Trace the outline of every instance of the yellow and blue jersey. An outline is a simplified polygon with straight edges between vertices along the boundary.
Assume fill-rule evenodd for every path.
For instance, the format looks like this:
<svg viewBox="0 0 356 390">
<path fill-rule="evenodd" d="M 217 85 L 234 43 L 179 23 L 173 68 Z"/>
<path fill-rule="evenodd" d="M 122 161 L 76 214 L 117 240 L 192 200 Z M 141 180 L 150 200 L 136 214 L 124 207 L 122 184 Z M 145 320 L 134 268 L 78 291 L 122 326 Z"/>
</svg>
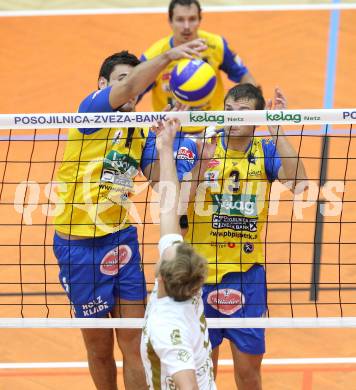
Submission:
<svg viewBox="0 0 356 390">
<path fill-rule="evenodd" d="M 59 186 L 59 206 L 55 221 L 56 230 L 62 233 L 90 237 L 99 237 L 129 227 L 128 210 L 130 203 L 129 197 L 134 191 L 134 179 L 140 169 L 144 170 L 156 157 L 154 133 L 149 132 L 147 128 L 132 128 L 71 129 L 70 128 L 62 162 L 57 175 L 57 179 Z M 110 106 L 109 97 L 111 87 L 94 92 L 84 99 L 79 108 L 79 112 L 109 112 L 116 111 Z"/>
<path fill-rule="evenodd" d="M 207 49 L 201 53 L 202 59 L 210 64 L 215 71 L 217 79 L 216 89 L 210 101 L 198 109 L 205 110 L 223 110 L 224 94 L 224 88 L 220 70 L 224 72 L 228 75 L 229 79 L 235 82 L 240 82 L 241 78 L 249 71 L 241 60 L 230 48 L 226 40 L 221 36 L 201 30 L 198 30 L 198 37 L 205 39 L 207 45 Z M 178 62 L 178 60 L 172 62 L 160 73 L 155 82 L 150 88 L 152 91 L 152 107 L 154 111 L 161 111 L 169 104 L 175 103 L 174 97 L 170 89 L 169 82 L 171 72 Z M 141 61 L 149 60 L 165 52 L 173 47 L 173 36 L 169 36 L 160 40 L 147 49 L 141 57 Z M 195 131 L 196 127 L 190 130 Z M 183 130 L 187 131 L 187 127 Z"/>
<path fill-rule="evenodd" d="M 178 132 L 174 141 L 173 145 L 174 155 L 176 162 L 176 169 L 177 175 L 179 182 L 181 182 L 185 174 L 191 171 L 196 164 L 198 157 L 198 151 L 197 146 L 195 141 L 188 136 L 183 132 Z"/>
<path fill-rule="evenodd" d="M 278 176 L 278 172 L 281 166 L 281 161 L 274 144 L 270 139 L 254 138 L 245 152 L 234 151 L 226 148 L 225 137 L 223 133 L 218 136 L 218 141 L 213 159 L 209 161 L 208 169 L 204 174 L 204 182 L 205 190 L 201 193 L 197 192 L 196 196 L 195 205 L 190 205 L 188 212 L 189 229 L 184 239 L 191 243 L 199 253 L 207 259 L 209 264 L 207 283 L 219 283 L 225 274 L 233 272 L 244 272 L 248 270 L 255 264 L 263 264 L 265 260 L 263 249 L 264 245 L 261 234 L 268 210 L 268 200 L 271 184 Z"/>
</svg>

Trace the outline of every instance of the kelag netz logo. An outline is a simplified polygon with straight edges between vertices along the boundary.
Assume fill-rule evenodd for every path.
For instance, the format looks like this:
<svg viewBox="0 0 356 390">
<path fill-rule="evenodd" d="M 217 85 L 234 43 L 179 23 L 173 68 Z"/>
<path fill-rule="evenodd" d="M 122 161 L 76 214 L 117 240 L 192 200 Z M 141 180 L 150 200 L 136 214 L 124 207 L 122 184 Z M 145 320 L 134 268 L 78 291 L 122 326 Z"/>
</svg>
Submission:
<svg viewBox="0 0 356 390">
<path fill-rule="evenodd" d="M 189 119 L 191 123 L 195 123 L 210 122 L 214 123 L 223 124 L 224 122 L 224 115 L 222 114 L 217 115 L 213 114 L 208 114 L 210 113 L 206 112 L 202 114 L 197 114 L 193 112 L 190 112 L 190 114 Z"/>
<path fill-rule="evenodd" d="M 295 123 L 300 123 L 301 121 L 301 114 L 295 113 L 296 114 L 284 113 L 281 110 L 279 113 L 274 111 L 266 111 L 266 120 L 269 121 L 289 121 Z"/>
</svg>

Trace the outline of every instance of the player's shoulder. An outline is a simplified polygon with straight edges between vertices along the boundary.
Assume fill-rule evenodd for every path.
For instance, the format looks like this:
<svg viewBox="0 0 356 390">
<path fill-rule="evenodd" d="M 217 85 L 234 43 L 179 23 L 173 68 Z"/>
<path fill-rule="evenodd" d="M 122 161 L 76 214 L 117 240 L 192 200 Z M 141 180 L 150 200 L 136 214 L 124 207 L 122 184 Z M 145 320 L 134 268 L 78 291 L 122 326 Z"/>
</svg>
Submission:
<svg viewBox="0 0 356 390">
<path fill-rule="evenodd" d="M 171 36 L 167 36 L 157 41 L 148 48 L 143 54 L 146 59 L 151 59 L 165 52 L 171 48 L 170 41 L 172 37 Z"/>
<path fill-rule="evenodd" d="M 84 108 L 86 107 L 103 91 L 99 89 L 99 90 L 94 91 L 92 92 L 84 98 L 81 102 L 79 106 L 79 112 L 82 112 L 82 109 L 86 109 Z"/>
<path fill-rule="evenodd" d="M 184 305 L 180 304 L 176 304 L 172 299 L 166 298 L 161 298 L 155 302 L 155 309 L 151 311 L 149 320 L 151 324 L 152 333 L 161 332 L 161 336 L 164 336 L 163 333 L 168 333 L 173 329 L 178 327 L 184 331 L 186 326 L 184 319 Z M 166 304 L 162 304 L 161 299 L 167 300 Z"/>
<path fill-rule="evenodd" d="M 263 151 L 265 155 L 274 154 L 276 151 L 276 147 L 274 142 L 272 138 L 268 137 L 261 137 L 257 140 L 258 139 L 255 140 L 256 146 L 259 146 Z"/>
<path fill-rule="evenodd" d="M 196 159 L 197 151 L 196 139 L 188 134 L 182 132 L 178 132 L 176 136 L 173 147 L 174 147 L 174 151 L 176 155 L 176 159 L 179 160 L 189 160 L 194 163 L 195 159 Z"/>
<path fill-rule="evenodd" d="M 112 111 L 111 107 L 109 103 L 109 96 L 111 88 L 112 87 L 108 87 L 104 89 L 100 89 L 92 92 L 83 99 L 80 104 L 78 110 L 79 113 L 92 112 L 93 112 L 93 106 L 94 102 L 96 103 L 103 104 L 106 108 L 105 112 L 106 111 Z"/>
</svg>

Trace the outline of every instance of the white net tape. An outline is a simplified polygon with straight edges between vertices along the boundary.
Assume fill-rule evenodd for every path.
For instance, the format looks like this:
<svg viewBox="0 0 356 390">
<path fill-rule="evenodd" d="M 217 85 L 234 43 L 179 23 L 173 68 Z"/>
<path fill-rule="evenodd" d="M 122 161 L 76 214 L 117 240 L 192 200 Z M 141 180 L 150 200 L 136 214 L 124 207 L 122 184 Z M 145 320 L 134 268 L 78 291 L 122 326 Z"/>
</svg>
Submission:
<svg viewBox="0 0 356 390">
<path fill-rule="evenodd" d="M 207 318 L 207 323 L 209 328 L 299 328 L 340 328 L 344 327 L 351 328 L 356 328 L 356 317 L 343 317 L 301 318 L 282 318 Z M 142 328 L 144 319 L 139 318 L 108 318 L 106 319 L 96 318 L 8 318 L 6 319 L 0 319 L 0 328 Z"/>
<path fill-rule="evenodd" d="M 197 111 L 175 112 L 171 113 L 165 112 L 97 113 L 59 113 L 37 114 L 0 114 L 0 129 L 14 129 L 69 128 L 82 126 L 86 128 L 138 126 L 151 126 L 155 121 L 166 119 L 171 117 L 179 118 L 183 126 L 196 126 L 247 125 L 290 125 L 303 123 L 308 125 L 339 124 L 350 124 L 356 122 L 356 108 L 354 109 L 335 109 L 266 111 L 262 110 L 254 111 Z"/>
</svg>

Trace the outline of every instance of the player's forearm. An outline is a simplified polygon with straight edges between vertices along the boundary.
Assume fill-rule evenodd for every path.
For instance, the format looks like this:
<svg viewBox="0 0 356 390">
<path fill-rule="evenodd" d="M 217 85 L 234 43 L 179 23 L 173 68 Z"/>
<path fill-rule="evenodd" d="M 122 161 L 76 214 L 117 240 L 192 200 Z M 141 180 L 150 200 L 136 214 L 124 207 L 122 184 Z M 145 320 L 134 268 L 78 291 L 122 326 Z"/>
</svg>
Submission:
<svg viewBox="0 0 356 390">
<path fill-rule="evenodd" d="M 280 157 L 285 176 L 285 180 L 293 182 L 293 188 L 299 182 L 307 179 L 305 168 L 303 162 L 303 160 L 299 157 L 294 148 L 289 142 L 282 128 L 280 126 L 279 129 L 275 128 L 270 130 L 279 155 Z"/>
<path fill-rule="evenodd" d="M 257 84 L 254 78 L 251 74 L 252 73 L 246 72 L 242 77 L 240 81 L 240 84 L 246 84 L 248 83 L 257 86 Z"/>
<path fill-rule="evenodd" d="M 191 188 L 189 200 L 190 202 L 194 201 L 196 192 L 198 187 L 200 183 L 204 182 L 204 176 L 206 169 L 207 171 L 208 165 L 210 160 L 202 159 L 204 160 L 199 160 L 191 172 L 192 177 L 191 179 L 192 183 Z"/>
<path fill-rule="evenodd" d="M 160 226 L 161 236 L 173 233 L 180 234 L 179 218 L 178 213 L 179 191 L 180 186 L 178 181 L 173 151 L 173 149 L 166 148 L 160 151 L 159 161 L 160 163 L 160 187 L 162 188 L 160 202 Z"/>
<path fill-rule="evenodd" d="M 150 85 L 155 81 L 159 73 L 169 64 L 170 60 L 169 56 L 166 52 L 152 59 L 153 60 L 146 61 L 134 68 L 127 78 L 128 83 L 130 88 L 133 92 L 133 97 L 134 97 L 141 93 Z"/>
<path fill-rule="evenodd" d="M 160 169 L 159 160 L 156 160 L 156 161 L 145 168 L 144 173 L 145 176 L 152 186 L 158 182 L 160 177 Z"/>
<path fill-rule="evenodd" d="M 162 55 L 158 56 L 151 60 L 143 62 L 134 68 L 126 78 L 121 82 L 112 87 L 110 95 L 110 105 L 115 108 L 119 107 L 131 99 L 137 96 L 153 83 L 161 71 L 169 64 L 170 60 L 168 53 L 163 53 Z"/>
</svg>

